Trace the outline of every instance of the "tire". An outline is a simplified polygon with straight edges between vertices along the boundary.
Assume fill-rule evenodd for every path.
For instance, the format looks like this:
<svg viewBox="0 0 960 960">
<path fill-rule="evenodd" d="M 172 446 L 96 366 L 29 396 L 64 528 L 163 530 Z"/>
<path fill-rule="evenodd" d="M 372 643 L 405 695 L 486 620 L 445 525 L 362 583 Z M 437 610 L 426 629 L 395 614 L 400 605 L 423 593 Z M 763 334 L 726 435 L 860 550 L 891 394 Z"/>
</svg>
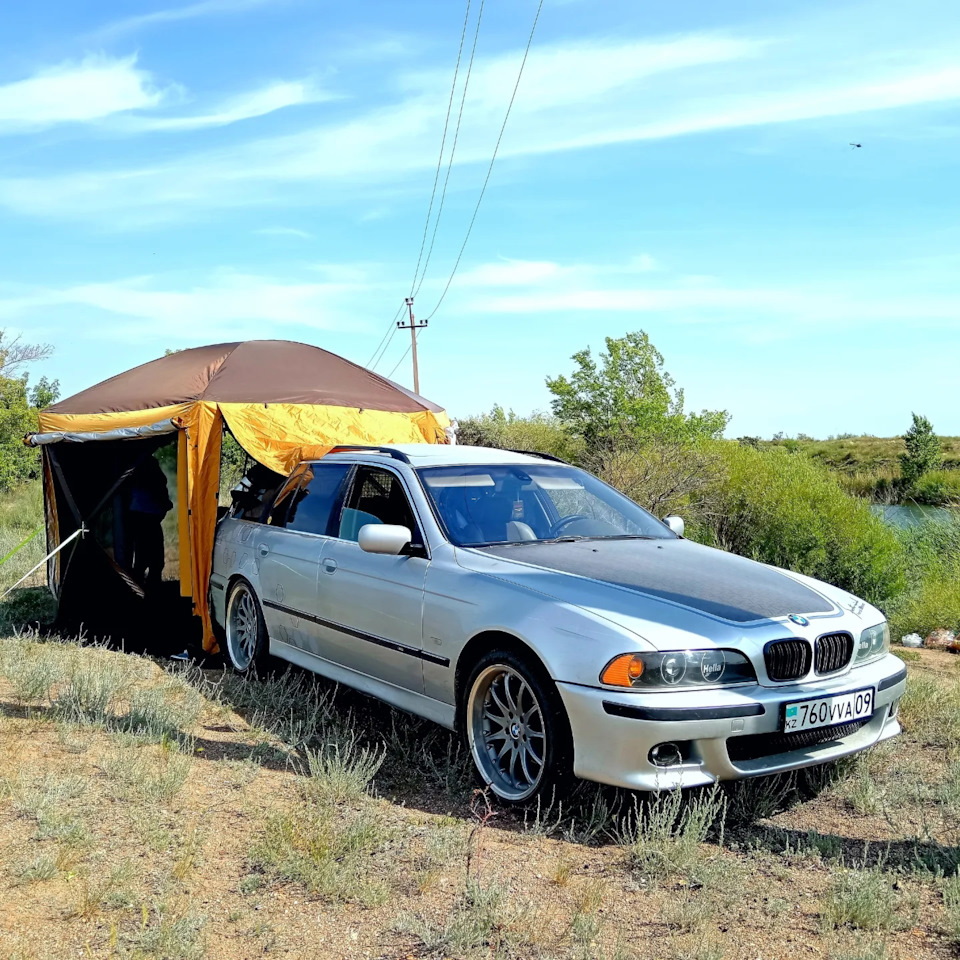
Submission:
<svg viewBox="0 0 960 960">
<path fill-rule="evenodd" d="M 541 667 L 508 650 L 494 650 L 483 656 L 470 672 L 463 701 L 463 729 L 478 776 L 498 799 L 508 805 L 526 805 L 541 798 L 549 802 L 565 793 L 572 780 L 572 738 L 568 720 L 556 687 Z"/>
<path fill-rule="evenodd" d="M 238 580 L 231 589 L 227 599 L 224 628 L 225 638 L 223 648 L 227 660 L 236 673 L 254 673 L 265 664 L 268 656 L 268 638 L 260 604 L 250 584 L 244 580 Z"/>
</svg>

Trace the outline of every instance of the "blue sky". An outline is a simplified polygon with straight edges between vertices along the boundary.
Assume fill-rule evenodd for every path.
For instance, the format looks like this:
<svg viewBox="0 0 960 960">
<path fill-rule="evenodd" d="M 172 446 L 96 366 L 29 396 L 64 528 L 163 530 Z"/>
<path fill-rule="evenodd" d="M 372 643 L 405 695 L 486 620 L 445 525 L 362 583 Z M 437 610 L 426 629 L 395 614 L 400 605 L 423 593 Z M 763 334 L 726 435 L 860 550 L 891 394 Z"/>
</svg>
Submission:
<svg viewBox="0 0 960 960">
<path fill-rule="evenodd" d="M 943 434 L 960 434 L 960 195 L 956 173 L 960 159 L 960 9 L 945 0 L 826 2 L 547 0 L 478 219 L 450 290 L 420 341 L 421 391 L 459 416 L 501 405 L 522 412 L 549 407 L 544 377 L 569 371 L 572 352 L 639 328 L 647 330 L 693 408 L 726 408 L 734 415 L 728 434 L 902 432 L 917 409 Z M 174 348 L 248 337 L 306 340 L 367 364 L 411 285 L 436 167 L 465 6 L 460 0 L 206 0 L 177 7 L 105 0 L 96 5 L 45 0 L 8 8 L 0 41 L 0 325 L 57 349 L 36 372 L 59 378 L 65 395 Z M 459 137 L 434 250 L 415 302 L 418 317 L 430 315 L 450 275 L 490 159 L 536 9 L 536 0 L 485 0 Z M 377 371 L 411 383 L 407 333 L 391 339 Z M 472 0 L 464 67 L 481 3 Z M 452 107 L 457 115 L 465 70 Z"/>
</svg>

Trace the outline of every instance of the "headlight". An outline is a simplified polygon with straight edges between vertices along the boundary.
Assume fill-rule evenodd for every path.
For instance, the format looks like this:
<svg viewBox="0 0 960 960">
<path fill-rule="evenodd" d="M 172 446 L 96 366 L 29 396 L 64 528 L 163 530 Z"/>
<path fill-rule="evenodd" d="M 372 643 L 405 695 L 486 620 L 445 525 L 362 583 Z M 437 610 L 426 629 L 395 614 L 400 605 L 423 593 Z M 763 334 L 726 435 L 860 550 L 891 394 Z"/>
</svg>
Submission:
<svg viewBox="0 0 960 960">
<path fill-rule="evenodd" d="M 608 685 L 640 689 L 656 690 L 736 684 L 756 681 L 756 674 L 749 660 L 744 655 L 734 651 L 710 649 L 651 653 L 629 653 L 618 656 L 608 663 L 600 675 L 601 682 Z"/>
<path fill-rule="evenodd" d="M 861 634 L 855 656 L 855 664 L 859 664 L 882 656 L 889 652 L 890 644 L 890 633 L 888 624 L 884 622 L 876 626 L 865 629 Z"/>
</svg>

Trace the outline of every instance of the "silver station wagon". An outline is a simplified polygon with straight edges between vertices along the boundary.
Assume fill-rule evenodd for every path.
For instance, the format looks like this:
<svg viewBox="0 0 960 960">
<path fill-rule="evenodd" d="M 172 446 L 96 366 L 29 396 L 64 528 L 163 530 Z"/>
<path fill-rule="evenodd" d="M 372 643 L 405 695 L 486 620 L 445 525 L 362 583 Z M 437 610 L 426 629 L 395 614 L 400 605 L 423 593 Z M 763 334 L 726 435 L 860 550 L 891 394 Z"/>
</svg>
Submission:
<svg viewBox="0 0 960 960">
<path fill-rule="evenodd" d="M 217 532 L 210 597 L 226 657 L 237 671 L 250 671 L 271 654 L 463 733 L 481 779 L 506 803 L 523 803 L 576 777 L 639 790 L 685 787 L 812 766 L 859 751 L 900 732 L 896 711 L 905 687 L 906 669 L 889 651 L 889 629 L 880 611 L 836 587 L 683 539 L 681 519 L 659 520 L 590 474 L 546 456 L 463 446 L 409 445 L 386 448 L 338 448 L 319 461 L 303 462 L 285 482 L 258 467 L 246 476 Z"/>
</svg>

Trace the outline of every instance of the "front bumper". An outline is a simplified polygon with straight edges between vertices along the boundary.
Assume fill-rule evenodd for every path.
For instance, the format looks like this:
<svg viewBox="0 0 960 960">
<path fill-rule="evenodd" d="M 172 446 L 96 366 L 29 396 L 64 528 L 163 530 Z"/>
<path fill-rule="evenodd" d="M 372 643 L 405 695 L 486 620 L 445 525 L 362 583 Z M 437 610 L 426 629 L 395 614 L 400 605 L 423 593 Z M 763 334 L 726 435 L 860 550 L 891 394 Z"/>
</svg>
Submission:
<svg viewBox="0 0 960 960">
<path fill-rule="evenodd" d="M 904 694 L 907 673 L 900 659 L 890 655 L 874 663 L 849 670 L 837 676 L 798 683 L 707 690 L 640 694 L 557 683 L 570 722 L 574 744 L 574 773 L 582 778 L 636 790 L 656 790 L 707 785 L 717 781 L 783 772 L 820 764 L 861 751 L 901 732 L 893 707 Z M 850 692 L 868 687 L 876 689 L 873 717 L 856 729 L 838 728 L 839 737 L 809 746 L 796 746 L 796 741 L 780 737 L 781 706 L 786 702 Z M 668 767 L 654 765 L 648 758 L 652 746 L 667 742 L 684 744 L 684 762 Z M 728 749 L 728 742 L 738 737 L 753 737 L 750 750 Z M 754 755 L 751 759 L 731 759 L 731 751 L 735 756 Z M 765 753 L 765 742 L 773 752 Z"/>
</svg>

